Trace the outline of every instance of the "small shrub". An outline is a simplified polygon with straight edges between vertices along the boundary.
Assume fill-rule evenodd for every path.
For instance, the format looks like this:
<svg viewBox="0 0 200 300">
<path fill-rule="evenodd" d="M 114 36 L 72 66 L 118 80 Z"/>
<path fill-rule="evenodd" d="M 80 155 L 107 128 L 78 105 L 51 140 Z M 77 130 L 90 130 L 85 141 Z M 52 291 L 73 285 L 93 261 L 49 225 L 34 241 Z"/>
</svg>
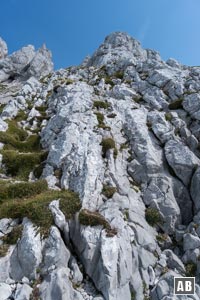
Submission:
<svg viewBox="0 0 200 300">
<path fill-rule="evenodd" d="M 108 199 L 112 198 L 112 197 L 117 190 L 116 187 L 112 187 L 107 185 L 103 185 L 103 187 L 102 194 L 108 198 Z"/>
<path fill-rule="evenodd" d="M 184 108 L 182 106 L 183 99 L 181 98 L 179 99 L 178 99 L 168 105 L 168 108 L 172 110 L 180 109 Z"/>
<path fill-rule="evenodd" d="M 186 272 L 186 276 L 189 277 L 194 277 L 196 276 L 197 266 L 195 263 L 191 262 L 189 264 L 188 262 L 185 266 Z"/>
<path fill-rule="evenodd" d="M 115 141 L 111 138 L 107 138 L 103 139 L 100 145 L 102 146 L 102 155 L 105 159 L 106 155 L 106 152 L 110 149 L 115 149 Z"/>
<path fill-rule="evenodd" d="M 148 224 L 152 226 L 157 225 L 157 224 L 162 222 L 162 219 L 160 215 L 158 210 L 156 208 L 152 208 L 150 207 L 146 209 L 145 214 L 146 222 L 147 220 Z"/>
<path fill-rule="evenodd" d="M 48 186 L 46 180 L 39 180 L 35 182 L 25 182 L 12 184 L 6 184 L 3 186 L 1 186 L 0 193 L 0 202 L 7 199 L 11 199 L 28 197 L 33 196 L 42 192 L 48 189 Z"/>
<path fill-rule="evenodd" d="M 98 108 L 107 109 L 110 107 L 110 104 L 106 102 L 97 100 L 98 101 L 94 101 L 93 106 L 93 108 L 100 109 Z"/>
</svg>

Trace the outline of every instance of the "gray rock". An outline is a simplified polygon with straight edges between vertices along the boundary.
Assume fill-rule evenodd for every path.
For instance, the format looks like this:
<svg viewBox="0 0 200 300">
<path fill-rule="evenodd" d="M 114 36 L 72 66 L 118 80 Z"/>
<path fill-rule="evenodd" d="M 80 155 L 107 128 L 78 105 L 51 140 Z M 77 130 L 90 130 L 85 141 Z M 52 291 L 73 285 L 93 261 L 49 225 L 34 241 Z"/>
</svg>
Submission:
<svg viewBox="0 0 200 300">
<path fill-rule="evenodd" d="M 0 39 L 0 59 L 3 59 L 7 56 L 8 50 L 6 42 L 1 38 Z"/>
<path fill-rule="evenodd" d="M 183 107 L 194 119 L 200 120 L 200 95 L 196 93 L 192 93 L 194 94 L 191 94 L 184 96 Z"/>
<path fill-rule="evenodd" d="M 113 71 L 115 68 L 115 64 L 117 61 L 117 69 L 123 68 L 131 64 L 136 64 L 137 60 L 144 61 L 147 57 L 146 51 L 142 49 L 139 42 L 129 36 L 125 33 L 115 32 L 106 37 L 104 42 L 88 61 L 87 66 L 96 66 L 100 67 L 106 65 L 107 67 L 111 66 Z"/>
<path fill-rule="evenodd" d="M 191 178 L 195 169 L 200 163 L 199 159 L 194 155 L 194 153 L 189 150 L 189 148 L 182 143 L 178 141 L 174 140 L 171 140 L 166 143 L 165 148 L 165 155 L 169 164 L 174 171 L 177 177 L 179 177 L 186 186 L 190 183 Z"/>
<path fill-rule="evenodd" d="M 183 247 L 184 251 L 196 249 L 196 248 L 200 247 L 200 238 L 196 236 L 189 234 L 191 233 L 186 233 L 183 237 Z"/>
<path fill-rule="evenodd" d="M 177 272 L 177 270 L 180 274 L 184 274 L 185 272 L 185 268 L 181 260 L 174 254 L 172 250 L 168 249 L 167 249 L 163 251 L 164 255 L 166 255 L 167 259 L 167 266 L 171 269 Z"/>
<path fill-rule="evenodd" d="M 144 201 L 146 205 L 153 207 L 158 209 L 161 214 L 163 219 L 166 223 L 162 226 L 166 232 L 171 233 L 174 231 L 176 225 L 180 224 L 181 220 L 180 214 L 180 210 L 175 199 L 172 188 L 172 182 L 170 178 L 165 176 L 166 177 L 162 176 L 158 177 L 152 178 L 148 187 L 145 191 L 144 196 Z"/>
<path fill-rule="evenodd" d="M 33 289 L 27 284 L 22 284 L 24 285 L 18 284 L 17 285 L 17 286 L 15 294 L 15 300 L 29 300 L 30 298 L 31 293 L 32 295 L 32 291 Z"/>
<path fill-rule="evenodd" d="M 40 233 L 37 233 L 37 229 L 33 225 L 28 219 L 24 219 L 24 226 L 21 239 L 18 242 L 11 256 L 10 261 L 10 278 L 17 280 L 21 280 L 24 276 L 30 279 L 36 279 L 36 270 L 40 263 L 42 258 L 42 245 L 40 237 Z"/>
<path fill-rule="evenodd" d="M 76 284 L 80 284 L 83 280 L 83 276 L 80 270 L 76 260 L 75 258 L 72 258 L 70 262 L 70 267 L 73 273 L 72 275 L 73 279 L 73 282 Z"/>
<path fill-rule="evenodd" d="M 51 72 L 53 71 L 53 67 L 52 58 L 51 52 L 47 49 L 45 45 L 43 45 L 42 48 L 41 48 L 38 50 L 30 63 L 29 67 L 26 73 L 28 77 L 35 76 L 33 77 L 40 78 L 41 76 L 45 76 L 47 75 Z"/>
<path fill-rule="evenodd" d="M 5 283 L 0 282 L 0 292 L 1 300 L 6 300 L 10 297 L 12 293 L 12 289 L 11 289 L 10 285 L 9 285 Z"/>
<path fill-rule="evenodd" d="M 63 267 L 67 268 L 69 259 L 70 258 L 70 254 L 63 241 L 60 235 L 59 231 L 56 227 L 52 226 L 50 232 L 50 234 L 44 246 L 43 252 L 42 273 L 46 274 L 52 270 Z"/>
<path fill-rule="evenodd" d="M 55 299 L 59 300 L 63 300 L 67 299 L 72 300 L 76 299 L 78 300 L 82 300 L 81 297 L 77 298 L 77 292 L 74 291 L 71 283 L 69 279 L 69 271 L 65 268 L 59 268 L 59 269 L 50 273 L 45 279 L 40 286 L 40 296 L 42 300 L 55 300 Z"/>
<path fill-rule="evenodd" d="M 33 58 L 35 54 L 35 50 L 33 46 L 29 45 L 26 47 L 24 47 L 20 50 L 16 52 L 15 52 L 9 56 L 7 56 L 4 60 L 0 61 L 0 82 L 2 82 L 12 77 L 14 78 L 15 76 L 17 77 L 21 75 L 22 76 L 24 75 L 22 71 L 30 62 Z"/>
<path fill-rule="evenodd" d="M 31 45 L 26 46 L 28 47 L 24 47 L 20 50 L 8 56 L 3 60 L 0 61 L 0 82 L 3 82 L 9 79 L 13 80 L 17 78 L 23 79 L 27 79 L 32 76 L 39 78 L 48 74 L 53 69 L 53 65 L 51 59 L 51 54 L 49 50 L 44 46 L 36 52 L 34 47 Z"/>
<path fill-rule="evenodd" d="M 198 212 L 200 209 L 200 195 L 199 197 L 200 193 L 200 167 L 198 167 L 194 174 L 192 178 L 190 190 L 191 192 L 192 199 L 194 203 L 196 212 Z"/>
</svg>

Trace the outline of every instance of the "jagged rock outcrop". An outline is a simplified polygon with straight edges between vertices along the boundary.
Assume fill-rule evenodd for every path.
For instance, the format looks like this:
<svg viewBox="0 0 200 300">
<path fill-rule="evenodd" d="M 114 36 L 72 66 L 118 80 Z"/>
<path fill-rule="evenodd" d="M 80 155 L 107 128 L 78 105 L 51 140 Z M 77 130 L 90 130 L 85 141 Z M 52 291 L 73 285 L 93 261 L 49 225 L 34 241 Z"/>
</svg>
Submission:
<svg viewBox="0 0 200 300">
<path fill-rule="evenodd" d="M 124 33 L 117 32 L 108 36 L 96 52 L 79 66 L 53 71 L 50 52 L 44 46 L 36 52 L 33 46 L 28 46 L 6 57 L 6 50 L 0 61 L 0 101 L 1 105 L 0 126 L 0 198 L 0 294 L 4 298 L 35 300 L 147 300 L 200 299 L 200 204 L 199 200 L 200 140 L 199 105 L 200 93 L 200 68 L 183 66 L 173 59 L 164 62 L 156 51 L 143 49 L 138 41 Z M 196 295 L 174 297 L 173 292 L 173 276 L 196 276 Z"/>
<path fill-rule="evenodd" d="M 49 50 L 44 46 L 36 52 L 35 49 L 31 44 L 27 46 L 22 48 L 21 50 L 17 51 L 1 60 L 0 63 L 0 82 L 4 82 L 7 80 L 21 79 L 23 80 L 27 79 L 32 76 L 39 78 L 48 74 L 53 70 L 53 65 L 51 59 L 51 54 Z"/>
</svg>

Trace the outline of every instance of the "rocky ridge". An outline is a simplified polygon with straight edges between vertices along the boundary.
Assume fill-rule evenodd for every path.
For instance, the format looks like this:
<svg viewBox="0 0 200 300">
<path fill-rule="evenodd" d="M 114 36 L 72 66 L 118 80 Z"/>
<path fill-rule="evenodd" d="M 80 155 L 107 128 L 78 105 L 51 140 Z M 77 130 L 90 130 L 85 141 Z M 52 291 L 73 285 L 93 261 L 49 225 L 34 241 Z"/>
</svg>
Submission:
<svg viewBox="0 0 200 300">
<path fill-rule="evenodd" d="M 50 52 L 44 46 L 37 51 L 30 45 L 8 56 L 6 43 L 0 38 L 0 179 L 0 300 L 12 299 L 17 300 L 39 299 L 46 300 L 153 300 L 200 299 L 200 201 L 199 197 L 200 167 L 200 67 L 183 66 L 173 59 L 164 62 L 156 51 L 143 49 L 138 41 L 124 33 L 117 32 L 108 36 L 96 52 L 79 66 L 54 71 Z M 174 276 L 196 276 L 196 291 L 194 296 L 173 296 L 173 280 Z"/>
</svg>

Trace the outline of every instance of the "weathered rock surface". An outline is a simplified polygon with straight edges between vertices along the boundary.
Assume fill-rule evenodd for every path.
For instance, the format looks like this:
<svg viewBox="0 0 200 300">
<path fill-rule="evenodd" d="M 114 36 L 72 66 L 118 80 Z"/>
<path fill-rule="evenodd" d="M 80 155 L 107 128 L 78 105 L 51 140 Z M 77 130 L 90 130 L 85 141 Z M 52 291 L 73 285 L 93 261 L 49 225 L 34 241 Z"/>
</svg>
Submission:
<svg viewBox="0 0 200 300">
<path fill-rule="evenodd" d="M 30 45 L 8 56 L 6 44 L 0 39 L 0 103 L 1 107 L 0 124 L 0 146 L 3 150 L 0 155 L 0 193 L 6 183 L 15 182 L 18 178 L 11 178 L 5 165 L 5 151 L 11 151 L 17 143 L 23 148 L 27 141 L 18 139 L 10 126 L 10 120 L 25 130 L 31 140 L 34 134 L 41 138 L 41 146 L 46 152 L 44 160 L 28 174 L 29 181 L 36 181 L 39 177 L 47 180 L 49 188 L 56 190 L 68 189 L 78 193 L 83 211 L 70 218 L 66 211 L 71 207 L 66 201 L 67 209 L 58 196 L 45 206 L 52 218 L 50 228 L 42 236 L 40 228 L 27 218 L 11 220 L 8 216 L 0 221 L 0 299 L 28 300 L 32 299 L 53 300 L 150 300 L 200 299 L 200 266 L 199 262 L 200 250 L 200 152 L 199 148 L 200 138 L 200 68 L 183 66 L 173 59 L 164 62 L 156 51 L 143 49 L 138 41 L 124 33 L 117 32 L 108 36 L 92 56 L 87 58 L 80 66 L 54 71 L 49 50 L 44 46 L 37 51 Z M 173 276 L 186 276 L 189 271 L 191 276 L 196 276 L 196 294 L 191 297 L 187 296 L 175 297 L 173 293 Z M 7 244 L 15 228 L 20 223 L 23 227 L 22 235 L 13 244 Z M 35 148 L 31 153 L 25 149 L 20 155 L 35 154 Z M 34 201 L 26 198 L 19 201 L 19 209 L 22 201 Z M 45 193 L 40 203 L 48 197 Z M 7 129 L 13 137 L 7 136 Z M 10 203 L 16 201 L 9 199 Z"/>
</svg>

